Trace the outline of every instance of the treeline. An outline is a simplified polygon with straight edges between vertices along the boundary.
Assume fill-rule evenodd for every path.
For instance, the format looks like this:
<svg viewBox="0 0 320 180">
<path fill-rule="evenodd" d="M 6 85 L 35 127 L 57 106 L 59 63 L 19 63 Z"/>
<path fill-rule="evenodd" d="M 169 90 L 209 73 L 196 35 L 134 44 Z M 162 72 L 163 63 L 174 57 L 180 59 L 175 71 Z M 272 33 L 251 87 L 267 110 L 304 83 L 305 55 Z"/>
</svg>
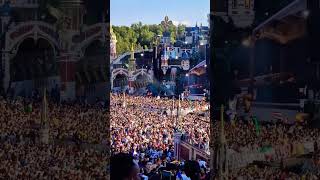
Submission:
<svg viewBox="0 0 320 180">
<path fill-rule="evenodd" d="M 124 53 L 130 51 L 132 42 L 135 46 L 135 49 L 143 49 L 150 48 L 159 41 L 158 35 L 162 35 L 163 31 L 164 33 L 164 28 L 160 25 L 152 24 L 154 25 L 145 25 L 140 22 L 139 23 L 135 23 L 130 26 L 131 27 L 125 26 L 113 26 L 113 30 L 116 36 L 117 40 L 117 54 L 119 55 Z M 174 25 L 170 25 L 168 29 L 171 35 L 171 41 L 174 42 L 183 36 L 185 29 L 185 25 L 180 25 L 176 26 Z"/>
</svg>

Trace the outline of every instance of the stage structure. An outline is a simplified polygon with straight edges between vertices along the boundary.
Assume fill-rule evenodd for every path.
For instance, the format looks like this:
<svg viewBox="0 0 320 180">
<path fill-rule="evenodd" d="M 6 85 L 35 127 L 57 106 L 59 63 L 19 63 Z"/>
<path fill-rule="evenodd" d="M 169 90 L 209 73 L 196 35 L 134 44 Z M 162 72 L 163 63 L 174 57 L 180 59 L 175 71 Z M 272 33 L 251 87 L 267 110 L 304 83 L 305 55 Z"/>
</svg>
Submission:
<svg viewBox="0 0 320 180">
<path fill-rule="evenodd" d="M 57 20 L 53 21 L 46 18 L 47 14 L 39 17 L 39 11 L 40 1 L 33 1 L 0 1 L 1 15 L 1 36 L 5 38 L 1 43 L 1 59 L 2 87 L 4 91 L 8 91 L 13 88 L 15 96 L 21 95 L 30 96 L 35 89 L 39 89 L 38 83 L 39 79 L 44 79 L 39 75 L 42 69 L 40 65 L 45 64 L 50 72 L 45 83 L 46 88 L 50 91 L 56 87 L 60 93 L 61 100 L 74 99 L 78 96 L 95 96 L 91 99 L 102 97 L 96 94 L 101 88 L 107 90 L 107 75 L 108 71 L 107 50 L 109 36 L 107 31 L 109 30 L 108 25 L 103 20 L 94 24 L 87 24 L 84 21 L 84 5 L 82 0 L 68 1 L 70 0 L 62 0 L 60 4 L 60 8 L 55 8 L 48 5 L 48 10 L 51 16 Z M 12 11 L 19 8 L 28 9 L 18 22 L 14 17 Z"/>
</svg>

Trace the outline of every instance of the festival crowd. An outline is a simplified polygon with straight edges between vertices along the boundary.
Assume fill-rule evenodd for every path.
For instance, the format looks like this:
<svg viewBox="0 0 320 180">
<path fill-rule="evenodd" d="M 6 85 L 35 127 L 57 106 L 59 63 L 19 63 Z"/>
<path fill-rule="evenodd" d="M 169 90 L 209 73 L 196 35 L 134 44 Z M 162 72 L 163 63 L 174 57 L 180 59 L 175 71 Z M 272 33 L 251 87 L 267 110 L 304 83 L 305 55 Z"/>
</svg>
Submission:
<svg viewBox="0 0 320 180">
<path fill-rule="evenodd" d="M 96 104 L 95 106 L 85 105 L 78 103 L 62 103 L 57 104 L 48 99 L 47 106 L 47 120 L 49 128 L 49 134 L 50 144 L 41 143 L 41 123 L 42 125 L 41 116 L 43 104 L 41 98 L 35 99 L 25 99 L 19 98 L 14 100 L 1 98 L 0 103 L 0 179 L 84 179 L 103 179 L 107 178 L 107 174 L 106 170 L 108 161 L 106 147 L 100 144 L 106 144 L 106 123 L 103 119 L 107 116 L 102 106 Z"/>
<path fill-rule="evenodd" d="M 189 114 L 185 115 L 173 113 L 166 110 L 173 110 L 178 106 L 182 109 L 190 108 L 190 102 L 186 100 L 180 100 L 180 107 L 178 99 L 174 104 L 173 99 L 162 99 L 151 97 L 131 96 L 127 96 L 123 94 L 111 94 L 111 108 L 110 112 L 111 120 L 111 148 L 113 154 L 122 153 L 128 153 L 132 155 L 134 160 L 139 166 L 142 174 L 150 178 L 157 176 L 160 169 L 170 172 L 169 174 L 179 177 L 183 168 L 179 168 L 183 162 L 177 162 L 174 157 L 174 132 L 181 132 L 186 137 L 188 137 L 188 142 L 200 148 L 209 151 L 209 117 L 201 116 L 194 114 Z M 199 173 L 201 172 L 203 179 L 208 178 L 206 165 L 205 161 L 199 159 L 200 164 Z M 192 103 L 195 109 L 203 106 L 208 103 L 200 101 Z"/>
<path fill-rule="evenodd" d="M 185 141 L 209 153 L 210 125 L 208 116 L 194 112 L 188 114 L 172 113 L 168 109 L 176 109 L 180 104 L 180 110 L 192 107 L 199 110 L 202 106 L 206 106 L 207 102 L 201 101 L 192 103 L 186 100 L 175 101 L 171 99 L 148 97 L 128 96 L 121 94 L 111 94 L 110 123 L 110 132 L 111 142 L 108 141 L 108 116 L 102 101 L 92 105 L 84 104 L 79 102 L 67 103 L 56 103 L 48 99 L 47 108 L 47 120 L 49 127 L 50 144 L 44 144 L 40 141 L 41 133 L 41 110 L 44 106 L 41 99 L 0 99 L 0 162 L 0 179 L 102 179 L 107 178 L 108 152 L 109 143 L 113 155 L 124 153 L 131 155 L 134 163 L 136 163 L 139 176 L 152 178 L 170 176 L 182 179 L 188 179 L 188 165 L 196 162 L 196 173 L 200 179 L 208 179 L 209 168 L 205 160 L 178 162 L 174 156 L 174 132 L 181 132 Z M 251 166 L 256 159 L 272 162 L 283 162 L 286 158 L 296 157 L 311 152 L 315 155 L 319 155 L 320 133 L 318 129 L 312 129 L 299 124 L 269 123 L 262 123 L 258 126 L 254 121 L 239 120 L 225 123 L 225 132 L 228 150 L 230 154 L 229 167 L 237 167 L 238 171 L 230 170 L 230 179 L 279 179 L 305 177 L 305 179 L 319 179 L 319 158 L 314 157 L 312 163 L 302 165 L 303 172 L 288 171 L 281 168 Z M 213 125 L 213 141 L 217 138 L 220 124 L 218 120 Z"/>
<path fill-rule="evenodd" d="M 114 153 L 124 152 L 132 154 L 136 162 L 144 169 L 146 164 L 150 164 L 155 169 L 161 167 L 164 158 L 166 163 L 175 161 L 173 156 L 174 131 L 183 132 L 184 140 L 197 147 L 209 152 L 209 117 L 194 113 L 187 114 L 179 118 L 164 111 L 165 108 L 171 108 L 173 105 L 173 101 L 169 99 L 159 99 L 151 97 L 143 97 L 127 96 L 120 94 L 112 94 L 111 99 L 112 104 L 111 109 L 111 148 Z M 286 159 L 312 152 L 318 152 L 320 141 L 320 131 L 317 129 L 312 129 L 300 124 L 290 124 L 270 122 L 266 123 L 260 122 L 257 125 L 254 120 L 245 118 L 236 121 L 228 122 L 224 125 L 227 142 L 228 153 L 236 155 L 229 156 L 228 160 L 230 168 L 244 169 L 235 173 L 230 172 L 230 178 L 240 177 L 239 173 L 247 172 L 248 176 L 241 177 L 248 180 L 251 173 L 255 174 L 255 170 L 249 167 L 254 161 L 258 160 L 270 162 L 280 162 Z M 301 177 L 303 175 L 280 169 L 266 168 L 260 174 L 261 178 L 269 175 L 270 179 L 277 179 L 282 175 Z M 218 137 L 220 122 L 216 121 L 213 126 L 213 141 Z M 185 100 L 180 102 L 185 108 L 190 107 L 190 102 Z M 204 106 L 206 102 L 199 102 L 198 106 Z M 309 149 L 303 146 L 311 147 Z"/>
</svg>

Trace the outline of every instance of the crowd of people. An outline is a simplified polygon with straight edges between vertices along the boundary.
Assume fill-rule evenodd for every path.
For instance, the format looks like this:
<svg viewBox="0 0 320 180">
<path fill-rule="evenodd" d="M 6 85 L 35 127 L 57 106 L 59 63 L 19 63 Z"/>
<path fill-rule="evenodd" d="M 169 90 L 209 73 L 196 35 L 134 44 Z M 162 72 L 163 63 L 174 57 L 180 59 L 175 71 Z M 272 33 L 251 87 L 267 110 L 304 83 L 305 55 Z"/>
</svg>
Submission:
<svg viewBox="0 0 320 180">
<path fill-rule="evenodd" d="M 170 110 L 178 108 L 183 109 L 190 107 L 190 102 L 186 100 L 180 100 L 180 107 L 177 99 L 174 103 L 172 99 L 161 99 L 153 97 L 131 96 L 127 96 L 123 94 L 111 94 L 111 107 L 110 111 L 111 123 L 111 149 L 114 154 L 121 153 L 127 153 L 131 154 L 145 175 L 151 176 L 156 175 L 155 171 L 160 168 L 166 169 L 168 164 L 175 161 L 174 154 L 174 133 L 179 131 L 184 134 L 184 135 L 190 143 L 198 147 L 209 151 L 209 117 L 201 116 L 194 114 L 181 115 L 183 114 L 166 113 Z M 206 105 L 206 102 L 199 101 L 193 103 L 194 108 L 200 107 Z M 176 170 L 171 174 L 177 174 L 179 171 L 175 168 L 172 169 Z M 203 173 L 207 175 L 207 169 L 203 169 Z"/>
<path fill-rule="evenodd" d="M 25 99 L 21 98 L 13 99 L 0 99 L 0 153 L 0 178 L 9 179 L 20 179 L 24 177 L 31 179 L 98 179 L 107 177 L 107 171 L 109 146 L 113 155 L 125 153 L 132 156 L 133 161 L 137 164 L 139 176 L 144 177 L 171 176 L 183 179 L 186 175 L 185 165 L 188 161 L 178 162 L 174 155 L 174 137 L 176 131 L 183 134 L 182 140 L 208 153 L 210 152 L 209 145 L 209 139 L 213 144 L 219 135 L 220 121 L 213 122 L 211 137 L 210 133 L 210 116 L 201 113 L 193 112 L 188 114 L 176 113 L 166 110 L 183 109 L 191 108 L 199 110 L 208 105 L 205 101 L 191 102 L 187 100 L 175 100 L 163 98 L 131 96 L 120 94 L 111 94 L 110 114 L 106 110 L 102 101 L 92 105 L 78 102 L 58 103 L 48 100 L 46 104 L 40 98 L 34 99 Z M 311 152 L 319 153 L 320 145 L 320 131 L 301 125 L 269 122 L 257 124 L 254 120 L 244 119 L 230 122 L 224 124 L 227 147 L 231 151 L 247 157 L 245 162 L 241 162 L 240 171 L 230 174 L 230 179 L 242 178 L 247 179 L 268 177 L 268 179 L 279 179 L 283 177 L 295 179 L 302 176 L 308 179 L 319 177 L 319 173 L 312 172 L 301 174 L 279 168 L 269 167 L 260 168 L 249 166 L 256 159 L 252 154 L 268 148 L 273 150 L 273 156 L 263 159 L 272 162 L 279 162 L 291 157 L 297 156 Z M 40 141 L 43 119 L 41 115 L 46 105 L 50 144 L 45 144 Z M 199 169 L 198 174 L 201 179 L 208 179 L 209 168 L 203 160 L 198 160 Z M 110 115 L 110 131 L 107 119 Z M 319 168 L 319 164 L 315 163 L 315 169 Z M 311 148 L 304 147 L 308 142 Z M 111 143 L 107 138 L 111 137 Z"/>
<path fill-rule="evenodd" d="M 106 131 L 107 133 L 106 120 L 107 114 L 101 105 L 86 105 L 78 103 L 51 103 L 50 100 L 47 104 L 47 111 L 48 123 L 50 131 L 50 139 L 55 140 L 77 139 L 82 142 L 97 144 L 101 143 L 102 141 L 106 139 Z M 8 100 L 0 99 L 0 110 L 2 111 L 2 115 L 0 118 L 0 129 L 2 135 L 35 136 L 41 124 L 41 116 L 43 105 L 42 100 L 34 100 L 36 101 L 22 99 Z"/>
<path fill-rule="evenodd" d="M 184 140 L 197 147 L 209 152 L 209 144 L 210 120 L 208 116 L 203 116 L 196 113 L 187 114 L 178 118 L 174 115 L 163 113 L 165 108 L 171 108 L 174 104 L 172 100 L 168 99 L 159 99 L 151 97 L 138 97 L 113 94 L 111 97 L 112 106 L 111 107 L 111 146 L 114 152 L 126 152 L 133 155 L 137 162 L 151 163 L 152 165 L 156 165 L 161 157 L 165 157 L 166 161 L 174 161 L 173 155 L 174 131 L 182 132 Z M 316 152 L 319 148 L 320 142 L 320 133 L 317 129 L 313 129 L 297 124 L 274 123 L 274 122 L 265 123 L 259 122 L 259 125 L 252 119 L 238 119 L 240 120 L 228 122 L 224 124 L 227 146 L 230 152 L 234 152 L 249 158 L 240 163 L 240 167 L 245 168 L 256 159 L 252 154 L 255 152 L 261 152 L 267 149 L 272 149 L 273 156 L 263 157 L 262 159 L 268 161 L 281 161 L 288 158 L 304 154 L 308 151 Z M 220 133 L 220 121 L 214 121 L 212 130 L 213 144 Z M 190 107 L 190 102 L 186 101 L 181 101 L 185 108 Z M 310 143 L 313 149 L 306 150 L 304 145 Z M 199 102 L 198 106 L 205 106 L 204 102 Z M 228 162 L 239 163 L 237 158 L 232 161 Z M 146 156 L 149 162 L 144 162 Z M 273 170 L 269 169 L 265 172 L 272 172 Z M 274 179 L 277 176 L 269 176 Z M 282 171 L 278 169 L 274 172 Z"/>
<path fill-rule="evenodd" d="M 237 179 L 241 180 L 248 179 L 273 179 L 271 180 L 277 179 L 284 180 L 288 179 L 293 180 L 316 180 L 320 178 L 320 152 L 318 151 L 313 154 L 311 158 L 309 157 L 301 157 L 295 159 L 296 163 L 292 164 L 290 160 L 286 162 L 282 162 L 278 165 L 266 164 L 252 164 L 246 167 L 234 170 L 229 175 L 228 179 Z"/>
<path fill-rule="evenodd" d="M 25 99 L 21 98 L 13 99 L 8 99 L 0 98 L 0 162 L 0 179 L 103 179 L 107 178 L 108 152 L 103 144 L 107 145 L 106 123 L 103 119 L 108 117 L 100 103 L 93 106 L 80 104 L 75 102 L 71 103 L 61 103 L 57 104 L 48 99 L 47 105 L 40 98 L 34 99 Z M 41 141 L 42 136 L 41 131 L 45 120 L 48 125 L 49 145 Z M 42 112 L 47 111 L 47 119 L 42 118 Z M 46 106 L 47 110 L 42 110 Z"/>
<path fill-rule="evenodd" d="M 315 180 L 319 179 L 319 175 L 314 174 L 310 173 L 302 174 L 295 173 L 291 171 L 288 170 L 284 170 L 280 168 L 267 166 L 264 167 L 250 166 L 249 167 L 243 168 L 232 174 L 228 177 L 228 179 L 241 180 L 257 179 L 284 180 L 290 179 L 291 180 L 299 180 L 303 179 L 304 180 Z"/>
</svg>

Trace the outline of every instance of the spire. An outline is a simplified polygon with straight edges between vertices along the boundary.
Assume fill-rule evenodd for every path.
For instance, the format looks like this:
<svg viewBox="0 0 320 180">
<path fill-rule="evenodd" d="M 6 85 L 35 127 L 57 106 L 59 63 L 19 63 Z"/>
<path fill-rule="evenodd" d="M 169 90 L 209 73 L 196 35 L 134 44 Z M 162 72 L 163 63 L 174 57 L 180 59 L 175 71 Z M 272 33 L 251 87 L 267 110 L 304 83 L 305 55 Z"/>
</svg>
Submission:
<svg viewBox="0 0 320 180">
<path fill-rule="evenodd" d="M 49 126 L 47 118 L 48 114 L 47 116 L 47 105 L 46 92 L 46 88 L 44 88 L 43 91 L 43 98 L 41 112 L 41 142 L 45 144 L 48 144 L 49 142 Z"/>
<path fill-rule="evenodd" d="M 220 132 L 220 139 L 221 143 L 225 143 L 226 139 L 225 140 L 224 127 L 224 107 L 222 104 L 221 109 L 221 125 L 220 129 L 221 127 Z"/>
<path fill-rule="evenodd" d="M 110 25 L 110 34 L 114 33 L 113 32 L 112 24 L 110 23 L 109 27 Z"/>
<path fill-rule="evenodd" d="M 46 92 L 46 88 L 43 89 L 43 93 L 42 108 L 42 115 L 41 120 L 44 126 L 46 126 L 47 120 L 47 105 Z"/>
<path fill-rule="evenodd" d="M 132 42 L 131 49 L 131 58 L 133 61 L 134 57 L 134 46 Z"/>
</svg>

